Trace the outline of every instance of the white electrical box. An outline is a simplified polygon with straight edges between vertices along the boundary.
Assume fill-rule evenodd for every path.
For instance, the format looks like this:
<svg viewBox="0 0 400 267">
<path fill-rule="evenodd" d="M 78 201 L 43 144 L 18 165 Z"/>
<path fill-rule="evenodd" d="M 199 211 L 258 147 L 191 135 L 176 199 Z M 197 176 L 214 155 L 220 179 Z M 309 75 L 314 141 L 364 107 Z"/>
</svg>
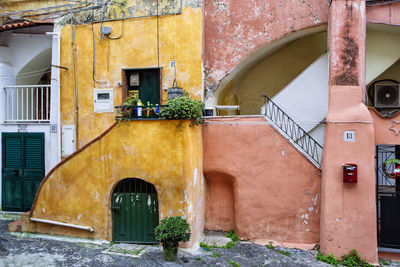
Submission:
<svg viewBox="0 0 400 267">
<path fill-rule="evenodd" d="M 62 128 L 62 157 L 66 157 L 70 155 L 76 151 L 76 143 L 75 126 L 73 125 L 63 125 Z"/>
<path fill-rule="evenodd" d="M 113 112 L 114 110 L 113 97 L 113 91 L 112 87 L 107 89 L 94 89 L 94 112 L 102 113 L 105 112 Z"/>
</svg>

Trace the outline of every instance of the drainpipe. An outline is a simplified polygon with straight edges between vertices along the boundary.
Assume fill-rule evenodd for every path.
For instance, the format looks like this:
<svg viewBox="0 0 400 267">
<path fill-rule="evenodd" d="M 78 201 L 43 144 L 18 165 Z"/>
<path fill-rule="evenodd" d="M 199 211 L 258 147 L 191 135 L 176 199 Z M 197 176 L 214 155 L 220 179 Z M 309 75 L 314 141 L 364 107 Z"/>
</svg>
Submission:
<svg viewBox="0 0 400 267">
<path fill-rule="evenodd" d="M 76 73 L 77 71 L 77 65 L 76 40 L 75 42 L 76 35 L 75 37 L 76 31 L 76 26 L 73 22 L 73 19 L 71 15 L 71 46 L 72 60 L 73 68 L 72 66 L 73 78 L 73 83 L 74 89 L 73 87 L 74 110 L 73 108 L 74 115 L 75 137 L 75 150 L 77 151 L 79 148 L 79 126 L 78 122 L 79 118 L 79 114 L 78 93 L 78 81 Z"/>
<path fill-rule="evenodd" d="M 72 224 L 60 222 L 59 221 L 55 221 L 43 219 L 30 218 L 29 217 L 30 221 L 36 222 L 49 224 L 61 226 L 73 228 L 84 230 L 91 232 L 94 232 L 94 230 L 92 227 L 88 226 L 84 226 Z"/>
</svg>

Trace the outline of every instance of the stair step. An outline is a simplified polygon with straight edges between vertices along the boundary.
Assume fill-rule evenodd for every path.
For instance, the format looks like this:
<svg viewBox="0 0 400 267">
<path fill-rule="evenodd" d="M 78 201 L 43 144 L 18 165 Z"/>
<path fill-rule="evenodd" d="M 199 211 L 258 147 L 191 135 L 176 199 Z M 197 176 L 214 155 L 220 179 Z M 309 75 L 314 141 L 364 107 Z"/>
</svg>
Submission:
<svg viewBox="0 0 400 267">
<path fill-rule="evenodd" d="M 8 224 L 8 228 L 9 232 L 21 232 L 21 220 L 17 220 L 19 221 L 15 221 Z"/>
</svg>

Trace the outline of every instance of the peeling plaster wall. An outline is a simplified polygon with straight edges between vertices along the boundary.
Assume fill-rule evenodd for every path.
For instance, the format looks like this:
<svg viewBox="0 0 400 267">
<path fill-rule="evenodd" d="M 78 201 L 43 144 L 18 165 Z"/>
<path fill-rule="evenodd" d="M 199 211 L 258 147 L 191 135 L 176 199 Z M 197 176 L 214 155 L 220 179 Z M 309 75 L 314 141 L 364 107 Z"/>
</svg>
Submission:
<svg viewBox="0 0 400 267">
<path fill-rule="evenodd" d="M 122 81 L 121 72 L 122 68 L 158 68 L 157 35 L 157 22 L 156 17 L 129 19 L 123 21 L 123 33 L 120 39 L 113 40 L 107 39 L 100 42 L 98 36 L 100 24 L 94 24 L 96 58 L 95 67 L 95 77 L 100 82 L 94 82 L 92 77 L 93 67 L 93 38 L 91 25 L 81 25 L 76 28 L 75 38 L 77 50 L 77 78 L 79 113 L 77 141 L 78 147 L 82 147 L 112 124 L 114 120 L 115 113 L 94 113 L 93 100 L 93 88 L 114 88 L 114 105 L 122 104 L 122 86 L 118 85 Z M 159 65 L 162 69 L 161 88 L 171 87 L 174 79 L 174 69 L 169 67 L 169 62 L 175 59 L 175 47 L 176 49 L 177 73 L 178 85 L 186 90 L 197 99 L 202 99 L 202 66 L 201 62 L 202 50 L 202 7 L 185 7 L 181 14 L 163 16 L 159 18 Z M 73 103 L 74 95 L 72 50 L 71 43 L 71 26 L 66 26 L 62 29 L 61 40 L 62 44 L 61 55 L 61 65 L 69 68 L 69 71 L 61 70 L 61 123 L 65 125 L 74 123 Z M 121 20 L 111 22 L 104 22 L 103 26 L 111 26 L 111 36 L 116 37 L 121 34 Z M 167 90 L 162 90 L 161 98 L 163 103 L 167 98 Z M 175 19 L 176 21 L 176 47 L 175 44 Z"/>
<path fill-rule="evenodd" d="M 169 216 L 183 216 L 188 219 L 192 229 L 192 239 L 186 246 L 192 247 L 199 239 L 203 231 L 204 219 L 205 195 L 202 165 L 202 148 L 201 127 L 189 127 L 190 122 L 183 122 L 184 130 L 177 130 L 176 121 L 132 121 L 112 128 L 106 135 L 67 160 L 44 179 L 38 192 L 31 213 L 31 217 L 94 227 L 94 233 L 75 229 L 31 222 L 23 224 L 23 231 L 36 232 L 112 240 L 111 196 L 114 186 L 122 179 L 132 177 L 140 178 L 155 185 L 157 192 L 159 204 L 160 219 Z"/>
<path fill-rule="evenodd" d="M 233 229 L 242 238 L 264 243 L 273 240 L 283 243 L 290 243 L 299 246 L 319 243 L 320 181 L 319 170 L 311 163 L 295 148 L 268 124 L 259 124 L 266 121 L 261 118 L 225 118 L 207 119 L 208 124 L 203 126 L 204 173 L 207 184 L 207 196 L 205 229 L 229 231 Z"/>
<path fill-rule="evenodd" d="M 262 47 L 272 43 L 280 39 L 285 36 L 300 30 L 320 25 L 326 24 L 328 16 L 328 3 L 323 0 L 310 0 L 298 1 L 294 0 L 284 1 L 261 1 L 257 0 L 249 2 L 248 1 L 226 0 L 206 0 L 204 9 L 205 23 L 204 27 L 205 49 L 204 61 L 205 75 L 205 94 L 206 98 L 212 97 L 221 80 L 237 66 L 242 61 L 247 57 Z"/>
</svg>

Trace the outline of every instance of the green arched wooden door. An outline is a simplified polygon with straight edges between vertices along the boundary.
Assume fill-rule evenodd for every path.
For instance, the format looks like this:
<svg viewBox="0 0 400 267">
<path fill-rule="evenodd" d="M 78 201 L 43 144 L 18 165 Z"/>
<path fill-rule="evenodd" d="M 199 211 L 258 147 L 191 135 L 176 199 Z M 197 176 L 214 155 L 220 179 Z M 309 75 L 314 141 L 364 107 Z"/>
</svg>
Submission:
<svg viewBox="0 0 400 267">
<path fill-rule="evenodd" d="M 112 209 L 113 231 L 113 241 L 118 242 L 145 243 L 159 243 L 155 240 L 154 229 L 159 223 L 157 193 L 154 185 L 137 178 L 128 178 L 117 184 L 112 195 Z"/>
</svg>

